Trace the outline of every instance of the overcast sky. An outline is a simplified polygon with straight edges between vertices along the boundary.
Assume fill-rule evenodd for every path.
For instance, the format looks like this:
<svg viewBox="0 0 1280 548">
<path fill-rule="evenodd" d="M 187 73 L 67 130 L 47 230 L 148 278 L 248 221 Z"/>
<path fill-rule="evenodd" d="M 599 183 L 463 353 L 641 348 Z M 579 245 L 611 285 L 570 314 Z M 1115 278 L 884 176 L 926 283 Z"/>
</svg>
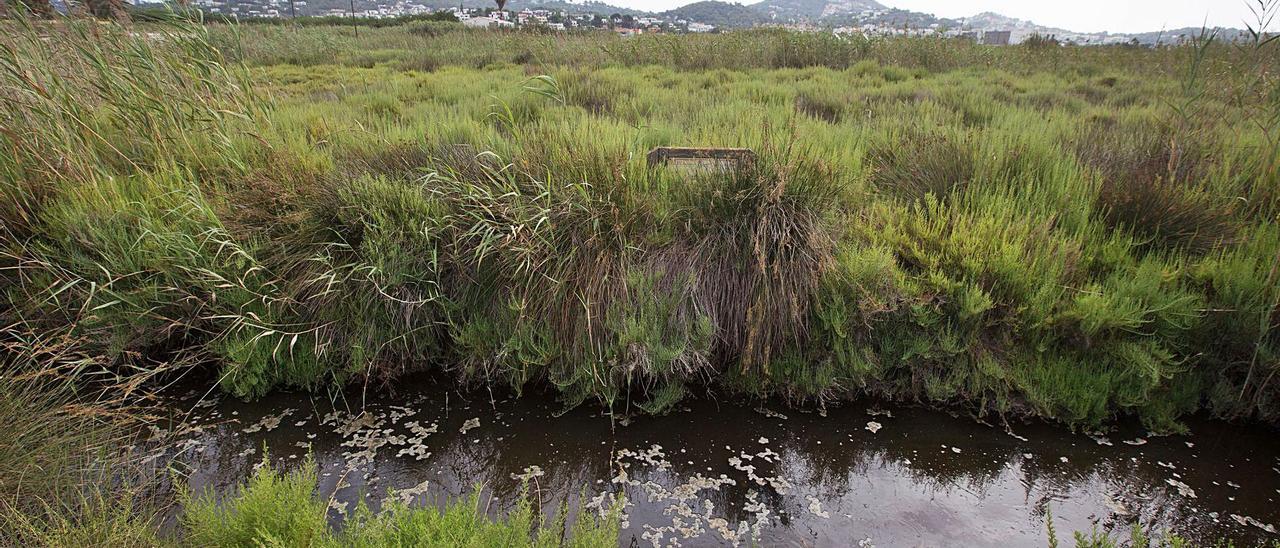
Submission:
<svg viewBox="0 0 1280 548">
<path fill-rule="evenodd" d="M 969 16 L 988 11 L 1031 21 L 1041 25 L 1083 32 L 1111 31 L 1119 32 L 1159 31 L 1163 28 L 1199 27 L 1207 21 L 1208 25 L 1243 28 L 1243 21 L 1251 15 L 1244 0 L 878 0 L 886 6 L 924 12 L 952 18 Z M 603 0 L 608 3 L 641 9 L 659 11 L 690 3 L 695 0 Z M 746 4 L 754 3 L 759 0 L 726 0 Z"/>
</svg>

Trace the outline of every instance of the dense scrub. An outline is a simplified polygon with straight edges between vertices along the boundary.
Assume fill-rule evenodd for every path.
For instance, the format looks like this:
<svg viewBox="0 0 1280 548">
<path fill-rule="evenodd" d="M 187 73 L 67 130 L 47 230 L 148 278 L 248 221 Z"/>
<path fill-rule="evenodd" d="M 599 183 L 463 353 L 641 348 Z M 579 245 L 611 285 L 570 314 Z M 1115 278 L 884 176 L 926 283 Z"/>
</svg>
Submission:
<svg viewBox="0 0 1280 548">
<path fill-rule="evenodd" d="M 14 343 L 66 325 L 79 353 L 121 376 L 199 362 L 233 395 L 254 399 L 277 387 L 394 381 L 407 370 L 442 368 L 464 381 L 554 385 L 569 405 L 595 399 L 616 412 L 665 410 L 688 394 L 713 389 L 827 402 L 869 392 L 999 413 L 1030 413 L 1092 428 L 1121 412 L 1138 414 L 1154 428 L 1175 428 L 1178 415 L 1205 408 L 1224 416 L 1280 418 L 1280 312 L 1280 174 L 1276 48 L 1212 44 L 1155 50 L 1119 48 L 991 48 L 931 39 L 864 41 L 772 32 L 620 40 L 596 35 L 485 34 L 423 24 L 363 31 L 358 42 L 339 28 L 218 27 L 135 34 L 62 24 L 18 29 L 3 38 L 0 219 L 4 224 L 6 340 Z M 761 154 L 752 169 L 692 175 L 645 165 L 644 152 L 657 145 L 747 146 Z"/>
</svg>

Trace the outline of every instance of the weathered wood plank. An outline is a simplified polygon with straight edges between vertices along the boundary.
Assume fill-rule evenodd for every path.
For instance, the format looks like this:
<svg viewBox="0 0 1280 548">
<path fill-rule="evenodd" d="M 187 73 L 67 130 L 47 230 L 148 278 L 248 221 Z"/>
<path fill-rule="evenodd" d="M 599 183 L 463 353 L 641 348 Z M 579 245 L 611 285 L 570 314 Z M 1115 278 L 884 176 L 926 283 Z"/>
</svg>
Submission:
<svg viewBox="0 0 1280 548">
<path fill-rule="evenodd" d="M 666 166 L 685 171 L 731 171 L 747 169 L 755 165 L 756 155 L 751 149 L 743 148 L 697 147 L 656 147 L 647 154 L 647 163 L 648 167 Z"/>
</svg>

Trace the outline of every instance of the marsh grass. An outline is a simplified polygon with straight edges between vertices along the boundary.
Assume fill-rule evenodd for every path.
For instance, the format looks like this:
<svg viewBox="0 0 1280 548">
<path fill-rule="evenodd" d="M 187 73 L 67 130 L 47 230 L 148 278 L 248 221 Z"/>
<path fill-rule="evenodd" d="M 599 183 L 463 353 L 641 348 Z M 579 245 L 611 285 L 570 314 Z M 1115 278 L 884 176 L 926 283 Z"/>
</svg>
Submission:
<svg viewBox="0 0 1280 548">
<path fill-rule="evenodd" d="M 164 377 L 188 366 L 215 369 L 220 387 L 237 397 L 256 398 L 275 388 L 390 383 L 413 369 L 447 369 L 465 383 L 546 384 L 560 390 L 567 406 L 595 400 L 614 413 L 663 412 L 688 394 L 719 389 L 824 401 L 866 393 L 967 406 L 979 413 L 1036 414 L 1091 428 L 1121 413 L 1137 414 L 1154 429 L 1176 429 L 1178 415 L 1204 408 L 1229 416 L 1277 417 L 1276 256 L 1280 255 L 1274 133 L 1249 121 L 1274 108 L 1275 43 L 1246 51 L 1214 41 L 1161 49 L 1031 47 L 994 49 L 931 38 L 863 41 L 774 31 L 622 39 L 596 34 L 485 33 L 416 24 L 363 29 L 359 41 L 344 29 L 247 26 L 164 27 L 158 40 L 108 27 L 92 33 L 76 22 L 18 22 L 4 41 L 5 146 L 18 152 L 3 161 L 7 316 L 31 334 L 64 324 L 99 371 L 136 379 Z M 750 169 L 692 175 L 643 163 L 646 151 L 660 145 L 747 146 L 761 157 Z"/>
<path fill-rule="evenodd" d="M 78 499 L 65 499 L 33 509 L 5 509 L 0 521 L 5 532 L 0 539 L 16 545 L 68 548 L 88 546 L 128 546 L 147 547 L 170 546 L 175 544 L 158 531 L 164 506 L 144 498 L 133 488 L 118 489 L 93 489 Z"/>
<path fill-rule="evenodd" d="M 0 448 L 0 543 L 8 545 L 53 546 L 158 545 L 159 515 L 167 505 L 161 486 L 164 474 L 155 466 L 141 464 L 121 448 L 139 442 L 136 434 L 146 413 L 145 399 L 131 399 L 129 383 L 111 384 L 102 368 L 74 352 L 75 345 L 16 339 L 12 326 L 4 331 L 3 375 L 0 379 L 0 433 L 6 441 Z"/>
</svg>

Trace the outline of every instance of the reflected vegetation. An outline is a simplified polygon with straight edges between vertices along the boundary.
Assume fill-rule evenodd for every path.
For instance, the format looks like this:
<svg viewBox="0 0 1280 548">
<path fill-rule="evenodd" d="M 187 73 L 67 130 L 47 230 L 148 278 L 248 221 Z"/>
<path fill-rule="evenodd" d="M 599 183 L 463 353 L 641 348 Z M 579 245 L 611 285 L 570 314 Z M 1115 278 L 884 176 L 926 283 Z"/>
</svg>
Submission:
<svg viewBox="0 0 1280 548">
<path fill-rule="evenodd" d="M 317 400 L 305 394 L 279 393 L 255 403 L 188 397 L 175 399 L 172 431 L 180 441 L 164 450 L 188 467 L 193 488 L 225 491 L 250 476 L 266 448 L 275 464 L 288 467 L 313 455 L 319 469 L 319 493 L 334 495 L 329 518 L 336 526 L 363 496 L 375 511 L 389 497 L 424 506 L 468 496 L 479 485 L 494 515 L 511 507 L 525 488 L 549 510 L 561 503 L 602 512 L 612 494 L 626 494 L 622 543 L 644 545 L 904 545 L 1033 546 L 1045 544 L 1044 515 L 1051 510 L 1058 531 L 1101 529 L 1124 536 L 1135 520 L 1156 531 L 1170 530 L 1196 541 L 1226 537 L 1247 545 L 1279 539 L 1274 524 L 1280 523 L 1280 444 L 1269 428 L 1191 420 L 1188 436 L 1153 437 L 1130 424 L 1109 433 L 1074 434 L 1055 426 L 1033 423 L 999 427 L 940 412 L 868 401 L 819 412 L 710 400 L 693 401 L 666 416 L 613 420 L 588 406 L 566 412 L 551 398 L 448 393 L 428 379 L 413 379 L 394 396 L 364 402 Z"/>
</svg>

